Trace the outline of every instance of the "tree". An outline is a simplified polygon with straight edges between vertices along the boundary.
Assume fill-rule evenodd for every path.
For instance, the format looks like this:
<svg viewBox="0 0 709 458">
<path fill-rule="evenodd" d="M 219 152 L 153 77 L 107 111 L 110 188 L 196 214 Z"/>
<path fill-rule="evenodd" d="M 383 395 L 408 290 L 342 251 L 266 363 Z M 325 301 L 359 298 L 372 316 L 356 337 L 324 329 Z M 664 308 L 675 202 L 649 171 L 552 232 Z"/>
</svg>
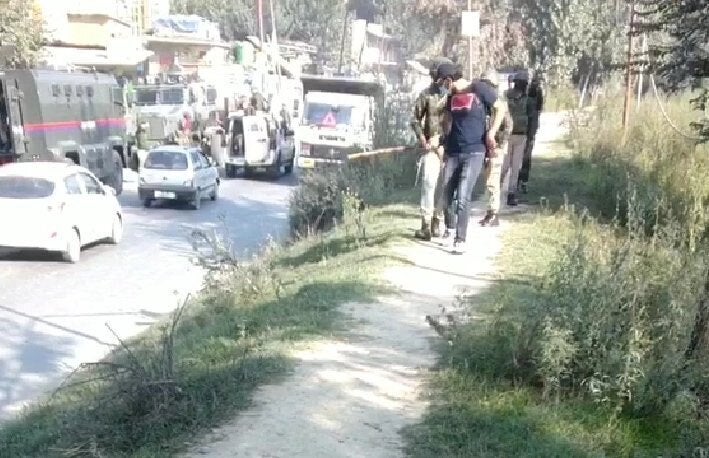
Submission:
<svg viewBox="0 0 709 458">
<path fill-rule="evenodd" d="M 602 0 L 595 2 L 584 0 L 513 0 L 522 16 L 526 30 L 531 64 L 541 69 L 547 76 L 547 80 L 554 86 L 566 84 L 578 70 L 581 63 L 585 63 L 585 71 L 607 72 L 615 68 L 622 60 L 621 56 L 624 49 L 624 27 L 627 22 L 628 10 L 624 0 Z"/>
<path fill-rule="evenodd" d="M 35 2 L 24 0 L 0 0 L 0 40 L 0 46 L 3 50 L 2 57 L 4 66 L 12 68 L 32 66 L 36 61 L 38 53 L 43 43 L 43 37 L 44 25 L 39 7 Z"/>
</svg>

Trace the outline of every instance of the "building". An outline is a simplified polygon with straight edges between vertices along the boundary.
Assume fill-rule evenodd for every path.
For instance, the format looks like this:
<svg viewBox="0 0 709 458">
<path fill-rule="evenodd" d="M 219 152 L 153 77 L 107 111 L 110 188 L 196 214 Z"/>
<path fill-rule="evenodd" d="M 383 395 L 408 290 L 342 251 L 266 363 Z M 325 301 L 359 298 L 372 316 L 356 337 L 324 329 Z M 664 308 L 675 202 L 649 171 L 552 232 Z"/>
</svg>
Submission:
<svg viewBox="0 0 709 458">
<path fill-rule="evenodd" d="M 153 75 L 159 73 L 167 73 L 179 68 L 181 72 L 188 74 L 199 74 L 201 70 L 211 67 L 220 67 L 228 63 L 231 45 L 221 40 L 218 24 L 209 21 L 197 16 L 169 15 L 156 17 L 152 24 L 149 34 L 145 36 L 145 46 L 153 55 L 144 71 L 146 75 Z"/>
<path fill-rule="evenodd" d="M 381 24 L 369 23 L 362 19 L 356 19 L 352 21 L 351 56 L 351 64 L 358 73 L 372 73 L 385 75 L 390 82 L 401 78 L 401 70 L 405 65 L 401 41 L 386 32 Z"/>
<path fill-rule="evenodd" d="M 155 20 L 161 17 L 167 17 L 170 13 L 170 0 L 123 0 L 131 3 L 132 17 L 132 24 L 135 26 L 135 35 L 145 35 L 152 27 Z"/>
<path fill-rule="evenodd" d="M 99 70 L 130 74 L 135 72 L 138 63 L 146 59 L 150 54 L 144 48 L 141 38 L 137 35 L 131 22 L 132 0 L 75 0 L 71 2 L 61 2 L 54 0 L 39 0 L 40 5 L 46 25 L 47 40 L 48 44 L 43 50 L 41 62 L 50 67 L 80 66 L 91 67 Z"/>
</svg>

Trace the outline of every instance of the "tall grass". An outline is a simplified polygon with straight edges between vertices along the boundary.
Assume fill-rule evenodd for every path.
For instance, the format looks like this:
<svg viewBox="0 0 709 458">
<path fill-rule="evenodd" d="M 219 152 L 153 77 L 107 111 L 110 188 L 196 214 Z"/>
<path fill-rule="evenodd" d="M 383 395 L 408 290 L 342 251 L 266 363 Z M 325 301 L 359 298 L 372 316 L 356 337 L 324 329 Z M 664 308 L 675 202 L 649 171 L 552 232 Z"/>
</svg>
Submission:
<svg viewBox="0 0 709 458">
<path fill-rule="evenodd" d="M 592 428 L 593 448 L 587 448 L 587 434 L 567 430 L 563 436 L 579 446 L 576 453 L 567 452 L 559 443 L 534 445 L 538 435 L 516 444 L 510 453 L 524 451 L 520 456 L 692 456 L 709 445 L 709 248 L 707 226 L 709 215 L 709 149 L 672 130 L 652 98 L 641 103 L 625 139 L 621 127 L 622 97 L 603 99 L 592 113 L 572 126 L 573 159 L 563 163 L 567 188 L 559 190 L 558 179 L 537 176 L 538 193 L 557 191 L 574 195 L 576 186 L 582 187 L 586 210 L 576 211 L 573 200 L 555 212 L 546 210 L 508 240 L 512 254 L 503 258 L 503 282 L 494 291 L 484 326 L 476 322 L 457 331 L 445 355 L 459 386 L 445 383 L 444 396 L 459 397 L 462 386 L 495 387 L 495 396 L 507 393 L 510 385 L 527 394 L 525 407 L 518 411 L 507 404 L 508 415 L 501 419 L 509 426 L 531 421 L 531 410 L 542 416 L 532 423 L 542 423 L 571 411 L 579 419 L 592 409 L 600 423 Z M 461 415 L 466 412 L 476 414 L 467 420 L 479 425 L 481 412 L 488 411 L 490 400 L 476 399 L 449 405 L 450 411 L 435 421 L 452 423 L 451 428 L 461 427 Z M 698 115 L 690 110 L 689 95 L 663 100 L 673 121 L 690 132 L 689 125 Z M 474 445 L 472 431 L 457 438 L 460 451 Z M 499 428 L 488 429 L 486 443 L 510 433 Z M 470 297 L 470 306 L 480 311 L 479 297 Z M 440 446 L 433 441 L 424 445 L 440 453 Z M 523 281 L 522 288 L 510 280 Z"/>
</svg>

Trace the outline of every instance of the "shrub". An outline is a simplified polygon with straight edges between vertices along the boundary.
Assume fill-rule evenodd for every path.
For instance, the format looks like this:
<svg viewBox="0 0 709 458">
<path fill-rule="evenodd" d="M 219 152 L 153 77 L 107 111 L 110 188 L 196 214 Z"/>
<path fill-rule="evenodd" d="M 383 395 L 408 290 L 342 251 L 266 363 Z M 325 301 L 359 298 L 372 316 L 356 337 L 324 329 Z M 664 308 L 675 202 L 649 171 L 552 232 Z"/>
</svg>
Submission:
<svg viewBox="0 0 709 458">
<path fill-rule="evenodd" d="M 473 338 L 466 332 L 456 342 L 455 358 L 467 353 L 477 361 L 464 363 L 485 368 L 495 361 L 493 374 L 544 388 L 542 394 L 558 400 L 565 396 L 586 398 L 612 407 L 618 415 L 659 416 L 681 427 L 681 450 L 707 445 L 706 419 L 709 412 L 709 253 L 707 223 L 709 196 L 709 149 L 671 128 L 651 99 L 643 102 L 624 141 L 620 123 L 622 98 L 602 101 L 583 124 L 575 123 L 571 134 L 577 159 L 593 164 L 589 169 L 596 189 L 589 210 L 578 214 L 565 208 L 555 216 L 540 217 L 539 230 L 552 229 L 549 218 L 562 219 L 568 227 L 558 233 L 558 251 L 549 253 L 538 284 L 530 285 L 533 295 L 501 297 L 490 326 Z M 666 101 L 669 114 L 678 126 L 688 126 L 696 115 L 691 110 L 686 96 Z M 496 343 L 486 347 L 481 341 Z"/>
<path fill-rule="evenodd" d="M 326 168 L 306 173 L 301 177 L 300 185 L 291 196 L 289 216 L 291 231 L 294 236 L 306 236 L 332 228 L 335 224 L 343 224 L 347 227 L 362 221 L 357 219 L 367 205 L 391 202 L 395 194 L 413 189 L 416 176 L 416 153 L 412 150 L 401 153 L 386 154 L 352 162 L 341 167 Z"/>
</svg>

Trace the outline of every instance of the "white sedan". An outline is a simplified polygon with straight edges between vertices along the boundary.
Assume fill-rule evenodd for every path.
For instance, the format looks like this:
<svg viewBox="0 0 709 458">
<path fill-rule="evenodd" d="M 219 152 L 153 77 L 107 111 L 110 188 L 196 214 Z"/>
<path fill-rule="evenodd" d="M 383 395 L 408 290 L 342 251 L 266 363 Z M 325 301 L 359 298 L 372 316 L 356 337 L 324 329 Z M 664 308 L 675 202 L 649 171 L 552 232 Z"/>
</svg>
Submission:
<svg viewBox="0 0 709 458">
<path fill-rule="evenodd" d="M 60 253 L 66 262 L 76 263 L 80 260 L 81 247 L 104 240 L 116 245 L 121 241 L 123 232 L 123 214 L 114 189 L 104 185 L 87 169 L 71 164 L 56 162 L 27 162 L 8 164 L 0 167 L 0 247 L 20 249 L 38 249 Z"/>
</svg>

